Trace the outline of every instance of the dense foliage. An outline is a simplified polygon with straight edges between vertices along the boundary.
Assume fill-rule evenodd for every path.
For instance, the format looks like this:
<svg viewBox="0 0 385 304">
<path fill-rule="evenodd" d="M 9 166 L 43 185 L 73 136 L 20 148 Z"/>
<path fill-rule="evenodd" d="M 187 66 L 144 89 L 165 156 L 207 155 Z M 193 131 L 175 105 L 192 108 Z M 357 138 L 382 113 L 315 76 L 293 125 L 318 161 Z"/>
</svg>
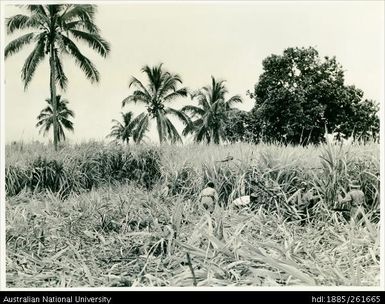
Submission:
<svg viewBox="0 0 385 304">
<path fill-rule="evenodd" d="M 263 72 L 260 76 L 251 97 L 255 99 L 255 105 L 250 114 L 250 119 L 253 123 L 252 130 L 259 129 L 258 139 L 266 141 L 277 141 L 296 144 L 317 143 L 323 140 L 325 129 L 334 132 L 359 139 L 377 138 L 379 131 L 379 117 L 377 116 L 378 106 L 374 101 L 363 99 L 363 91 L 353 86 L 349 86 L 344 83 L 344 71 L 341 65 L 333 58 L 326 57 L 321 59 L 316 48 L 287 48 L 282 55 L 272 55 L 263 60 Z"/>
<path fill-rule="evenodd" d="M 29 287 L 188 286 L 352 286 L 378 286 L 380 281 L 379 164 L 379 148 L 378 144 L 362 145 L 339 145 L 331 142 L 320 146 L 295 147 L 269 144 L 203 145 L 147 147 L 133 146 L 121 148 L 113 146 L 107 147 L 95 143 L 63 148 L 59 155 L 44 145 L 14 145 L 6 147 L 7 158 L 6 179 L 7 202 L 6 207 L 7 287 Z M 336 196 L 345 191 L 352 180 L 357 182 L 365 194 L 364 215 L 356 224 L 348 222 L 340 213 L 332 209 Z M 199 193 L 208 180 L 213 181 L 218 192 L 223 209 L 210 215 L 199 207 Z M 256 201 L 250 206 L 239 208 L 231 204 L 232 200 L 251 191 L 256 192 Z M 305 190 L 314 192 L 314 202 L 308 206 L 302 201 Z M 72 183 L 72 189 L 63 196 L 63 187 Z M 219 162 L 229 155 L 234 155 L 233 161 Z"/>
</svg>

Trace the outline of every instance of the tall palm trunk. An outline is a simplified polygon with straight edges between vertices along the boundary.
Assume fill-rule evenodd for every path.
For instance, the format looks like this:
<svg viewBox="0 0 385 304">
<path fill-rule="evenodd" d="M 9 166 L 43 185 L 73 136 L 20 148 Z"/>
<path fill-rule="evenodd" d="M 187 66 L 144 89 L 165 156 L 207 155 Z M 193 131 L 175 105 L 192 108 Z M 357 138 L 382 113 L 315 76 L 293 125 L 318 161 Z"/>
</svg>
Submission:
<svg viewBox="0 0 385 304">
<path fill-rule="evenodd" d="M 55 62 L 55 55 L 54 46 L 55 45 L 51 44 L 50 49 L 50 89 L 52 105 L 53 113 L 53 132 L 54 148 L 56 152 L 57 150 L 58 138 L 58 130 L 57 109 L 56 88 L 55 77 L 56 79 Z"/>
<path fill-rule="evenodd" d="M 160 144 L 162 144 L 164 140 L 163 128 L 160 116 L 159 115 L 158 113 L 156 116 L 157 127 L 159 139 Z"/>
</svg>

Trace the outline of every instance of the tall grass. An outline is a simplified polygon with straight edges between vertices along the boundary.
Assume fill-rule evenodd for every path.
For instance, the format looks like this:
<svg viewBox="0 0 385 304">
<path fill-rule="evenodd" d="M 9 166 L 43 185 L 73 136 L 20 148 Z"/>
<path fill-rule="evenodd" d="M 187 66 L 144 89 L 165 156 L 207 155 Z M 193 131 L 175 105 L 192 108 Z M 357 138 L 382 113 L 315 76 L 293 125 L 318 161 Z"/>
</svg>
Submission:
<svg viewBox="0 0 385 304">
<path fill-rule="evenodd" d="M 11 148 L 7 146 L 6 158 L 5 187 L 7 195 L 12 196 L 25 189 L 35 192 L 43 192 L 47 190 L 51 192 L 58 193 L 65 198 L 72 192 L 78 193 L 105 184 L 110 184 L 126 182 L 134 182 L 138 185 L 148 189 L 154 186 L 161 176 L 160 167 L 160 154 L 155 150 L 144 147 L 140 149 L 125 149 L 120 146 L 107 146 L 94 143 L 64 148 L 59 155 L 44 152 L 38 153 L 33 151 L 35 147 L 26 147 L 25 150 L 31 150 L 35 158 L 28 156 L 21 152 L 13 165 L 12 161 L 17 157 L 12 152 Z M 41 149 L 40 144 L 36 149 Z"/>
<path fill-rule="evenodd" d="M 52 154 L 43 146 L 6 147 L 7 211 L 7 287 L 151 286 L 297 286 L 301 285 L 368 286 L 379 285 L 379 172 L 378 144 L 344 146 L 328 143 L 322 146 L 284 147 L 273 145 L 187 146 L 133 147 L 106 146 L 96 143 L 64 147 L 58 155 Z M 339 191 L 344 193 L 352 180 L 359 181 L 365 194 L 366 204 L 362 210 L 363 217 L 357 222 L 350 222 L 331 208 Z M 221 205 L 211 216 L 198 204 L 199 192 L 210 179 L 219 191 Z M 251 207 L 235 208 L 231 203 L 233 198 L 253 192 L 257 195 L 257 201 Z M 301 206 L 301 194 L 305 191 L 312 191 L 315 197 L 312 205 Z M 227 156 L 234 156 L 232 161 L 222 162 Z M 167 186 L 169 190 L 165 196 L 163 189 Z"/>
</svg>

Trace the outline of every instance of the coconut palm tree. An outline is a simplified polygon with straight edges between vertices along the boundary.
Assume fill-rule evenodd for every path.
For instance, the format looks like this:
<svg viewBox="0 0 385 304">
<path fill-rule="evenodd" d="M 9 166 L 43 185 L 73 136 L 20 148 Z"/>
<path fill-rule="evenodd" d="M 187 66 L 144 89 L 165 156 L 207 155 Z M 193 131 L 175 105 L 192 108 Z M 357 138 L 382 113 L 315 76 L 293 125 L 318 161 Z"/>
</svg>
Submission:
<svg viewBox="0 0 385 304">
<path fill-rule="evenodd" d="M 65 137 L 64 128 L 73 132 L 74 128 L 73 127 L 73 122 L 70 121 L 70 118 L 74 118 L 74 112 L 67 107 L 69 101 L 65 99 L 61 99 L 61 95 L 56 96 L 57 108 L 57 114 L 56 114 L 58 125 L 57 130 L 56 128 L 58 142 L 63 141 L 67 138 Z M 48 98 L 47 97 L 46 102 L 49 103 L 47 107 L 43 109 L 37 117 L 38 122 L 35 127 L 40 127 L 39 133 L 43 133 L 44 137 L 48 133 L 50 129 L 53 125 L 55 114 L 54 116 L 52 99 Z"/>
<path fill-rule="evenodd" d="M 212 75 L 212 81 L 210 86 L 203 87 L 202 89 L 197 92 L 192 94 L 191 98 L 197 100 L 199 106 L 188 105 L 183 107 L 181 111 L 190 113 L 192 119 L 196 118 L 187 125 L 183 131 L 183 136 L 192 133 L 194 134 L 194 140 L 198 142 L 206 141 L 208 143 L 214 142 L 215 144 L 219 144 L 221 140 L 226 140 L 224 129 L 228 115 L 232 110 L 232 106 L 236 103 L 243 102 L 239 95 L 232 96 L 229 100 L 225 100 L 225 94 L 228 92 L 224 84 L 225 81 L 216 81 Z"/>
<path fill-rule="evenodd" d="M 177 88 L 178 84 L 182 83 L 181 77 L 179 75 L 171 73 L 162 69 L 162 64 L 154 67 L 145 66 L 141 69 L 146 75 L 148 79 L 148 85 L 146 86 L 139 80 L 133 76 L 128 87 L 135 86 L 135 91 L 122 101 L 122 107 L 131 102 L 137 103 L 138 102 L 145 104 L 147 108 L 147 113 L 143 112 L 138 119 L 138 125 L 145 131 L 148 129 L 141 126 L 148 126 L 151 119 L 156 120 L 158 134 L 160 143 L 170 140 L 172 142 L 182 142 L 181 137 L 173 124 L 168 117 L 168 115 L 173 115 L 187 124 L 188 118 L 184 113 L 175 109 L 166 106 L 166 104 L 179 97 L 187 97 L 187 88 Z"/>
<path fill-rule="evenodd" d="M 94 22 L 96 7 L 92 5 L 60 4 L 53 5 L 26 5 L 22 7 L 27 10 L 28 14 L 18 14 L 7 19 L 6 24 L 7 33 L 11 34 L 18 30 L 22 31 L 31 30 L 31 32 L 22 35 L 7 44 L 5 51 L 5 59 L 18 52 L 25 46 L 34 43 L 34 49 L 27 58 L 22 69 L 21 75 L 25 90 L 32 79 L 37 67 L 46 56 L 49 57 L 50 75 L 50 91 L 52 103 L 54 136 L 54 144 L 55 150 L 57 150 L 58 134 L 58 122 L 55 118 L 57 113 L 56 84 L 58 84 L 62 90 L 65 90 L 68 80 L 64 72 L 62 61 L 63 53 L 73 58 L 88 79 L 92 82 L 99 82 L 99 73 L 93 64 L 79 49 L 76 42 L 82 41 L 102 56 L 106 57 L 110 50 L 109 44 L 100 36 L 99 31 Z"/>
<path fill-rule="evenodd" d="M 148 129 L 148 124 L 143 124 L 139 125 L 138 122 L 143 118 L 143 113 L 137 117 L 133 119 L 133 113 L 130 111 L 126 113 L 121 113 L 123 120 L 123 124 L 117 120 L 111 120 L 114 124 L 111 129 L 111 131 L 108 137 L 112 137 L 116 139 L 116 140 L 120 140 L 124 143 L 129 144 L 130 137 L 132 137 L 135 143 L 139 143 L 143 138 L 145 133 Z"/>
</svg>

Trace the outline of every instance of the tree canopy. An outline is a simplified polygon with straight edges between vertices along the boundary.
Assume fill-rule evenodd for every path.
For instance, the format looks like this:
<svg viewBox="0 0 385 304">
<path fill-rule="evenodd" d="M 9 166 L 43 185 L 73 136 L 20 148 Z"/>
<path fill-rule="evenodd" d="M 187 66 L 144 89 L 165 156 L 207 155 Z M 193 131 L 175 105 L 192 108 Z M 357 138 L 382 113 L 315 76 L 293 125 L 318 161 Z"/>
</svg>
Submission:
<svg viewBox="0 0 385 304">
<path fill-rule="evenodd" d="M 143 113 L 134 118 L 134 113 L 130 111 L 126 113 L 121 113 L 123 119 L 123 123 L 117 120 L 112 120 L 113 124 L 110 134 L 107 136 L 113 138 L 117 141 L 121 141 L 124 143 L 129 144 L 131 136 L 135 143 L 139 143 L 143 140 L 144 134 L 148 129 L 148 125 L 140 125 L 139 122 L 142 121 Z"/>
<path fill-rule="evenodd" d="M 242 102 L 240 95 L 235 95 L 226 100 L 225 96 L 228 92 L 223 80 L 218 81 L 212 75 L 211 80 L 211 85 L 204 87 L 191 95 L 192 99 L 196 99 L 198 103 L 198 106 L 188 105 L 182 108 L 182 111 L 190 113 L 191 118 L 195 120 L 189 122 L 183 132 L 183 135 L 194 134 L 194 140 L 197 142 L 205 141 L 207 143 L 213 143 L 218 144 L 222 141 L 227 139 L 225 128 L 226 123 L 230 114 L 234 109 L 232 108 L 234 104 Z"/>
<path fill-rule="evenodd" d="M 310 142 L 315 143 L 322 141 L 326 129 L 333 132 L 342 133 L 347 136 L 362 137 L 376 136 L 379 132 L 379 119 L 377 115 L 378 107 L 374 101 L 363 99 L 363 92 L 354 86 L 344 85 L 344 70 L 334 57 L 320 57 L 317 49 L 310 48 L 287 48 L 282 55 L 272 55 L 263 60 L 263 72 L 250 96 L 255 99 L 255 105 L 250 114 L 252 123 L 251 128 L 259 129 L 258 140 L 277 141 L 283 141 L 287 143 L 302 144 Z"/>
<path fill-rule="evenodd" d="M 64 129 L 74 132 L 73 123 L 70 119 L 75 117 L 74 112 L 68 108 L 68 100 L 61 98 L 61 95 L 56 96 L 57 106 L 57 119 L 58 123 L 57 134 L 58 142 L 66 140 Z M 37 121 L 36 127 L 40 127 L 39 133 L 43 133 L 44 136 L 47 135 L 52 126 L 54 121 L 53 106 L 52 100 L 49 98 L 47 98 L 46 101 L 48 105 L 40 113 L 37 118 L 38 122 Z"/>
<path fill-rule="evenodd" d="M 142 68 L 142 72 L 147 76 L 147 86 L 135 77 L 132 78 L 129 86 L 136 88 L 131 94 L 122 101 L 122 107 L 132 102 L 136 103 L 138 102 L 146 105 L 147 111 L 142 113 L 138 116 L 137 129 L 139 133 L 143 133 L 147 131 L 149 127 L 149 123 L 151 119 L 156 121 L 160 144 L 168 140 L 173 143 L 178 142 L 182 142 L 182 138 L 168 116 L 172 115 L 186 124 L 188 123 L 188 117 L 182 112 L 165 105 L 178 98 L 187 97 L 187 87 L 178 88 L 178 85 L 183 83 L 181 77 L 177 74 L 173 74 L 163 69 L 162 64 L 157 66 L 151 67 L 146 65 Z"/>
</svg>

